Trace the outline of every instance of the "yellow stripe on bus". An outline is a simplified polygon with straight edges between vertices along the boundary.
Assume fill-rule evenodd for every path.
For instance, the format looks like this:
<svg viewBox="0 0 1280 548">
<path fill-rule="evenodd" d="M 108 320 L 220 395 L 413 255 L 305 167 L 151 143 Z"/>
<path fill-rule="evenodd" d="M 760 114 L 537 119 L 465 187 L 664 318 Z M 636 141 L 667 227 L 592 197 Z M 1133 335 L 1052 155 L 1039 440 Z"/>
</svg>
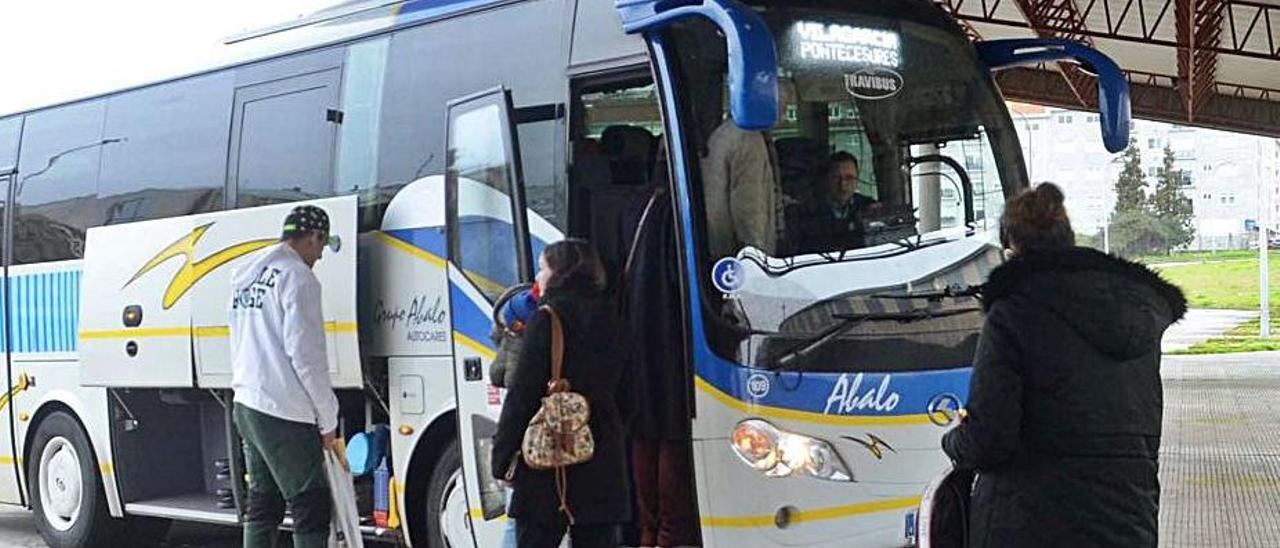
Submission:
<svg viewBox="0 0 1280 548">
<path fill-rule="evenodd" d="M 881 512 L 911 509 L 919 506 L 922 497 L 913 496 L 867 502 L 841 506 L 799 511 L 791 516 L 791 523 L 825 521 Z M 701 524 L 705 527 L 728 528 L 763 527 L 776 527 L 774 515 L 756 516 L 708 517 L 701 518 Z M 484 520 L 484 510 L 477 508 L 471 508 L 469 514 L 471 519 L 477 521 Z M 492 521 L 505 522 L 508 516 L 502 515 Z"/>
<path fill-rule="evenodd" d="M 793 514 L 790 519 L 791 523 L 823 521 L 838 519 L 867 514 L 898 510 L 903 510 L 918 507 L 921 499 L 918 495 L 913 497 L 905 497 L 810 510 L 801 510 Z M 701 524 L 706 527 L 729 528 L 760 527 L 776 528 L 775 515 L 763 515 L 761 516 L 706 517 L 701 519 Z"/>
<path fill-rule="evenodd" d="M 483 509 L 473 508 L 469 511 L 470 518 L 474 521 L 484 521 L 484 513 Z M 505 514 L 497 517 L 489 521 L 506 522 L 508 518 Z"/>
<path fill-rule="evenodd" d="M 21 459 L 17 459 L 12 456 L 0 456 L 0 465 L 10 465 L 17 464 L 21 465 L 22 463 Z M 114 474 L 114 468 L 111 462 L 105 462 L 100 465 L 101 474 L 108 476 Z"/>
<path fill-rule="evenodd" d="M 483 359 L 491 360 L 496 357 L 496 352 L 491 349 L 459 332 L 454 331 L 454 336 L 457 343 L 470 349 L 480 355 Z"/>
<path fill-rule="evenodd" d="M 721 403 L 735 410 L 752 415 L 780 419 L 831 425 L 916 425 L 933 424 L 926 413 L 918 414 L 886 416 L 870 416 L 831 415 L 807 411 L 780 408 L 744 402 L 723 392 L 700 377 L 695 377 L 695 383 L 697 388 Z"/>
<path fill-rule="evenodd" d="M 81 339 L 99 339 L 132 338 L 171 337 L 189 336 L 191 332 L 191 327 L 164 327 L 160 328 L 140 328 L 115 330 L 81 331 L 79 335 Z"/>
<path fill-rule="evenodd" d="M 229 337 L 229 326 L 206 326 L 194 328 L 194 336 L 201 338 L 210 338 Z"/>
<path fill-rule="evenodd" d="M 373 234 L 381 241 L 393 248 L 414 256 L 440 268 L 446 268 L 447 262 L 442 258 L 434 254 L 400 240 L 383 232 L 374 232 Z"/>
<path fill-rule="evenodd" d="M 216 338 L 229 336 L 229 326 L 203 326 L 199 327 L 143 328 L 115 330 L 83 331 L 79 333 L 80 339 L 102 339 L 171 337 L 178 336 L 194 336 L 200 338 Z M 358 324 L 354 322 L 325 322 L 325 331 L 331 333 L 350 333 L 358 331 Z"/>
</svg>

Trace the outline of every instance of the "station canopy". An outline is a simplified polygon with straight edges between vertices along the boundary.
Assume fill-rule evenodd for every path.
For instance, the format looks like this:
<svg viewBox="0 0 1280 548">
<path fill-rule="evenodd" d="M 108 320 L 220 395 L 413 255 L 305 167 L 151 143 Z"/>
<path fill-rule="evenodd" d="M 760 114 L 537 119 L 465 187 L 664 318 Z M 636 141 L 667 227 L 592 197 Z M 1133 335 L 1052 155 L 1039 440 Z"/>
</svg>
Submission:
<svg viewBox="0 0 1280 548">
<path fill-rule="evenodd" d="M 931 0 L 955 17 L 975 41 L 1009 38 L 1062 38 L 1085 42 L 1111 56 L 1126 73 L 1130 84 L 1134 117 L 1280 138 L 1280 0 Z M 1007 99 L 1079 110 L 1096 110 L 1097 91 L 1095 78 L 1070 63 L 1006 70 L 996 78 Z"/>
</svg>

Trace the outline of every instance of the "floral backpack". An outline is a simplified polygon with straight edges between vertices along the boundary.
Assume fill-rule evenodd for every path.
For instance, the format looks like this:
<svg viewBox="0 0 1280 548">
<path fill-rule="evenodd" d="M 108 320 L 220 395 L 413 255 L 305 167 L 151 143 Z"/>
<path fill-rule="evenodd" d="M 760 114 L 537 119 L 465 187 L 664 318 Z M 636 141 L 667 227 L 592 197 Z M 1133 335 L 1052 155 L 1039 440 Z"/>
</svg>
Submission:
<svg viewBox="0 0 1280 548">
<path fill-rule="evenodd" d="M 568 507 L 566 493 L 565 467 L 589 461 L 594 455 L 594 440 L 588 424 L 590 416 L 590 404 L 584 396 L 572 390 L 569 381 L 563 377 L 564 343 L 564 333 L 560 318 L 553 308 L 545 305 L 540 308 L 548 313 L 552 327 L 552 369 L 547 391 L 540 408 L 530 422 L 524 434 L 521 451 L 525 465 L 534 470 L 555 470 L 557 490 L 561 504 L 561 509 L 573 524 L 573 517 Z"/>
</svg>

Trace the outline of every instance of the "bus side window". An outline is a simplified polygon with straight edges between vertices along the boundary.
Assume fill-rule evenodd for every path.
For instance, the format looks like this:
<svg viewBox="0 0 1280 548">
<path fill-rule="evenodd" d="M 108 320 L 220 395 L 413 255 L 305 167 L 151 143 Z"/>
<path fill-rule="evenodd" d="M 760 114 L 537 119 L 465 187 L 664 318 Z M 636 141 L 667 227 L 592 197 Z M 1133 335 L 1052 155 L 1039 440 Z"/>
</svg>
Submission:
<svg viewBox="0 0 1280 548">
<path fill-rule="evenodd" d="M 337 121 L 331 114 L 337 105 L 338 89 L 341 75 L 338 69 L 241 86 L 236 89 L 228 178 L 234 183 L 236 207 L 249 207 L 328 197 L 333 193 L 333 155 L 335 146 Z"/>
<path fill-rule="evenodd" d="M 526 202 L 531 217 L 535 214 L 549 223 L 562 234 L 568 233 L 568 208 L 563 158 L 564 138 L 564 119 L 562 115 L 551 119 L 517 124 Z M 541 239 L 550 235 L 540 234 L 531 226 L 530 238 L 536 254 L 546 242 Z M 561 105 L 553 105 L 560 112 L 564 111 Z"/>
<path fill-rule="evenodd" d="M 102 144 L 106 100 L 64 106 L 32 114 L 26 117 L 18 179 L 14 192 L 17 207 L 13 225 L 13 264 L 22 264 L 83 258 L 86 230 L 102 223 L 97 189 L 102 148 L 113 144 Z"/>
<path fill-rule="evenodd" d="M 231 121 L 230 105 L 235 81 L 230 70 L 154 87 L 142 89 L 111 97 L 107 111 L 105 138 L 119 138 L 125 141 L 103 147 L 101 174 L 98 186 L 100 205 L 106 212 L 101 224 L 115 224 L 223 210 L 226 173 L 228 131 Z"/>
<path fill-rule="evenodd" d="M 336 194 L 341 195 L 357 194 L 359 198 L 360 230 L 365 231 L 379 228 L 378 212 L 390 199 L 390 194 L 377 192 L 376 186 L 378 179 L 378 158 L 382 152 L 379 141 L 390 37 L 385 36 L 351 45 L 346 54 L 341 102 L 342 121 L 338 128 L 339 132 L 336 167 Z"/>
<path fill-rule="evenodd" d="M 0 264 L 2 264 L 8 242 L 6 237 L 3 218 L 9 208 L 7 203 L 9 186 L 13 183 L 14 179 L 4 173 L 11 168 L 16 168 L 19 143 L 23 118 L 19 116 L 0 120 Z M 3 348 L 3 339 L 0 339 L 0 348 Z"/>
</svg>

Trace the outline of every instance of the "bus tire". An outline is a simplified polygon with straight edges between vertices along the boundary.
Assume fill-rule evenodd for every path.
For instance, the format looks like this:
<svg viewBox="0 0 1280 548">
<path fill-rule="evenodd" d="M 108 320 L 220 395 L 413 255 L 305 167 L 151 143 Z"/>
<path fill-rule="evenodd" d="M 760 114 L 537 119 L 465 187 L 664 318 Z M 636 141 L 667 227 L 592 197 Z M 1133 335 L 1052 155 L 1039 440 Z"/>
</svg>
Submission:
<svg viewBox="0 0 1280 548">
<path fill-rule="evenodd" d="M 453 439 L 447 445 L 433 467 L 428 486 L 425 517 L 427 534 L 426 544 L 427 548 L 461 548 L 450 543 L 446 536 L 446 529 L 450 519 L 466 519 L 466 516 L 445 516 L 451 497 L 461 495 L 466 498 L 462 478 L 462 459 L 460 446 L 457 440 Z"/>
<path fill-rule="evenodd" d="M 113 538 L 113 521 L 109 513 L 96 459 L 87 437 L 76 420 L 65 411 L 53 411 L 41 421 L 34 436 L 28 460 L 28 477 L 31 503 L 36 520 L 36 529 L 47 545 L 53 548 L 94 548 L 111 546 Z"/>
</svg>

